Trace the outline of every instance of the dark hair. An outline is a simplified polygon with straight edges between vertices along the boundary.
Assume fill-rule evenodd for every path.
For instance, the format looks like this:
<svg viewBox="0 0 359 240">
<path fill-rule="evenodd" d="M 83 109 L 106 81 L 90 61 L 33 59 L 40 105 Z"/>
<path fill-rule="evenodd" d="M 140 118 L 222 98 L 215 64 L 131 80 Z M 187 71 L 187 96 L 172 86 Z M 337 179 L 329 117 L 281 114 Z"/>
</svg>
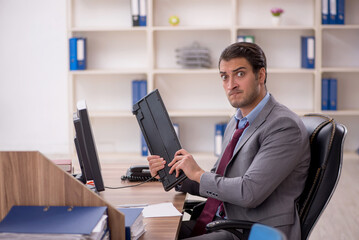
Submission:
<svg viewBox="0 0 359 240">
<path fill-rule="evenodd" d="M 248 61 L 252 68 L 254 74 L 258 74 L 258 73 L 261 68 L 265 68 L 265 84 L 266 82 L 267 74 L 266 57 L 263 51 L 257 44 L 245 42 L 238 42 L 232 44 L 222 51 L 221 56 L 220 55 L 218 66 L 219 66 L 221 61 L 223 60 L 228 61 L 235 58 L 244 58 Z"/>
</svg>

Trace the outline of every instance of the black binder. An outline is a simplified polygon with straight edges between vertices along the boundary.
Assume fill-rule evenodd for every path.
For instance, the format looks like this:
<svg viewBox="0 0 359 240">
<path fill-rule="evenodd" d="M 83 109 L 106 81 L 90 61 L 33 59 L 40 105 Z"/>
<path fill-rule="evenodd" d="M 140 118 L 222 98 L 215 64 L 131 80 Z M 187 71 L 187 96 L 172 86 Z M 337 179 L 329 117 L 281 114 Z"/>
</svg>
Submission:
<svg viewBox="0 0 359 240">
<path fill-rule="evenodd" d="M 162 99 L 158 90 L 157 89 L 144 97 L 133 105 L 133 113 L 136 117 L 151 154 L 154 155 L 158 155 L 164 158 L 166 162 L 165 168 L 159 171 L 159 175 L 165 191 L 168 191 L 187 178 L 183 172 L 176 178 L 176 173 L 169 174 L 170 167 L 168 167 L 168 163 L 172 161 L 176 152 L 182 148 Z"/>
</svg>

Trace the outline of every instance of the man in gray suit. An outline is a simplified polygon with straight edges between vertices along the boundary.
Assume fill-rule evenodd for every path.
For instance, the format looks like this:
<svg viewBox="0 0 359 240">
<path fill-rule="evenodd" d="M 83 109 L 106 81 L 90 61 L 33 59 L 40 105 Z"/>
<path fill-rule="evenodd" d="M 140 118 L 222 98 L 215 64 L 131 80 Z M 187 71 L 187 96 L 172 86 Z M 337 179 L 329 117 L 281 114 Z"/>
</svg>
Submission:
<svg viewBox="0 0 359 240">
<path fill-rule="evenodd" d="M 179 150 L 170 164 L 170 173 L 182 171 L 189 177 L 177 189 L 181 191 L 208 198 L 202 214 L 196 222 L 183 222 L 180 233 L 178 238 L 203 239 L 239 239 L 227 231 L 219 231 L 205 234 L 204 225 L 213 220 L 222 218 L 254 221 L 278 228 L 291 240 L 300 240 L 300 222 L 296 206 L 296 202 L 302 191 L 307 177 L 310 159 L 309 136 L 300 118 L 286 107 L 279 103 L 267 92 L 266 83 L 266 58 L 261 48 L 254 43 L 233 43 L 223 51 L 219 60 L 219 70 L 225 92 L 231 105 L 238 110 L 229 122 L 224 135 L 222 153 L 210 173 L 200 168 L 190 153 L 183 149 Z M 164 167 L 165 161 L 159 156 L 149 156 L 148 160 L 152 176 Z"/>
</svg>

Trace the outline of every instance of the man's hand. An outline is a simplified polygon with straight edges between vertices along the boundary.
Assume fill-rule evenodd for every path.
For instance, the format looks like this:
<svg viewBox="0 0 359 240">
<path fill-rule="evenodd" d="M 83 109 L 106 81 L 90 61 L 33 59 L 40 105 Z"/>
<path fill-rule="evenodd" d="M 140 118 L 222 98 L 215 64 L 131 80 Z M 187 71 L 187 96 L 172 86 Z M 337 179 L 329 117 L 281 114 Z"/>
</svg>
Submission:
<svg viewBox="0 0 359 240">
<path fill-rule="evenodd" d="M 178 177 L 181 169 L 184 172 L 188 178 L 197 182 L 200 183 L 200 179 L 202 175 L 205 171 L 199 167 L 199 166 L 194 159 L 193 156 L 183 149 L 179 149 L 175 154 L 175 155 L 174 159 L 167 165 L 171 168 L 169 172 L 171 175 L 176 169 L 176 177 Z"/>
<path fill-rule="evenodd" d="M 147 159 L 149 163 L 149 167 L 150 171 L 152 177 L 156 176 L 156 179 L 160 179 L 160 178 L 157 174 L 159 170 L 163 169 L 166 163 L 166 161 L 162 158 L 160 156 L 154 155 L 150 155 L 152 156 L 148 156 Z"/>
</svg>

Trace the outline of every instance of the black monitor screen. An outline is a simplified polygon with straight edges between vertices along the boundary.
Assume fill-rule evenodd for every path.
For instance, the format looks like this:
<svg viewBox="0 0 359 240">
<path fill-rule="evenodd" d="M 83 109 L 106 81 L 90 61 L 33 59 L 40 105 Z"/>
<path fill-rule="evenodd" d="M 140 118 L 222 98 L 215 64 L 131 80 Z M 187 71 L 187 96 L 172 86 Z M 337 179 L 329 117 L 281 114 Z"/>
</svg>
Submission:
<svg viewBox="0 0 359 240">
<path fill-rule="evenodd" d="M 82 161 L 86 180 L 93 180 L 97 191 L 104 191 L 104 186 L 101 172 L 101 168 L 94 139 L 93 137 L 92 130 L 88 113 L 86 103 L 84 100 L 77 102 L 77 111 L 74 115 L 73 118 L 76 134 L 75 145 L 77 141 L 78 155 L 80 163 L 80 168 Z"/>
</svg>

